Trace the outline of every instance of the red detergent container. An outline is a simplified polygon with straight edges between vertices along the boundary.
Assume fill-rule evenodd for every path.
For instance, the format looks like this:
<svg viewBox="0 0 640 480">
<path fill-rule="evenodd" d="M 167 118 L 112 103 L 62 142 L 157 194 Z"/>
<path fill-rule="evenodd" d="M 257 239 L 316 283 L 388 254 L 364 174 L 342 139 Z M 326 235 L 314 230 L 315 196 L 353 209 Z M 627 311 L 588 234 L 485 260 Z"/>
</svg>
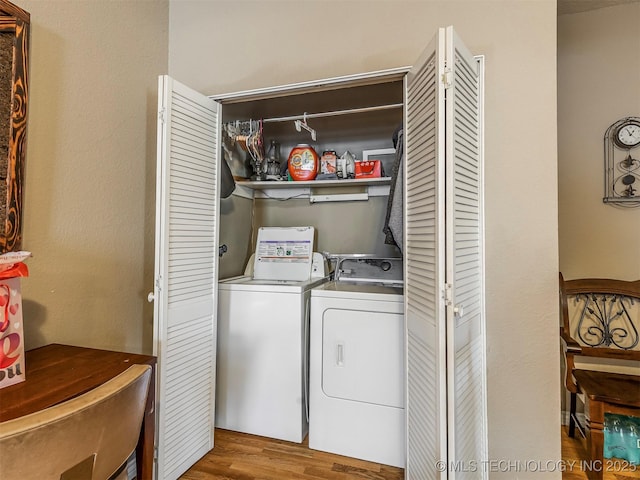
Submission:
<svg viewBox="0 0 640 480">
<path fill-rule="evenodd" d="M 288 171 L 293 181 L 302 181 L 313 180 L 316 178 L 319 168 L 319 157 L 315 150 L 310 146 L 306 144 L 299 144 L 291 150 L 288 159 Z"/>
</svg>

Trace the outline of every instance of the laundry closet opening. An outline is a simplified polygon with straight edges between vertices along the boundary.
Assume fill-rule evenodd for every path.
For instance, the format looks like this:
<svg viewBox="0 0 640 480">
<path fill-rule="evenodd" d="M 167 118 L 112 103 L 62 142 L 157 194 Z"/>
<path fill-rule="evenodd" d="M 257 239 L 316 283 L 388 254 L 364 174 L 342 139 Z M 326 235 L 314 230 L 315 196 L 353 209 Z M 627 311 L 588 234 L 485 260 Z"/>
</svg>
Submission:
<svg viewBox="0 0 640 480">
<path fill-rule="evenodd" d="M 310 448 L 399 467 L 405 466 L 404 365 L 404 335 L 401 249 L 384 232 L 392 183 L 398 180 L 396 146 L 404 118 L 404 70 L 399 69 L 304 86 L 276 88 L 218 100 L 222 105 L 222 153 L 236 180 L 236 193 L 221 203 L 220 234 L 228 252 L 237 252 L 233 259 L 222 257 L 218 286 L 216 412 L 216 427 L 301 443 L 307 436 Z M 308 168 L 296 173 L 294 160 L 301 151 L 316 164 L 307 180 Z M 299 266 L 313 252 L 308 278 L 301 278 Z M 237 233 L 241 228 L 246 243 L 242 244 Z M 236 235 L 222 238 L 227 228 Z M 238 277 L 225 278 L 230 271 Z"/>
</svg>

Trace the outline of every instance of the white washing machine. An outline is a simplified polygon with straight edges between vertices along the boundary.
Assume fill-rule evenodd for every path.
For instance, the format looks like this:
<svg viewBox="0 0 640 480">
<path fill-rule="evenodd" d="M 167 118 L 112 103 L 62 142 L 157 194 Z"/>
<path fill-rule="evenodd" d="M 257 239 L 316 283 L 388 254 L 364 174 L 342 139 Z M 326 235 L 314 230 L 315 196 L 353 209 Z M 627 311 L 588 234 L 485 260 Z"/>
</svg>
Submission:
<svg viewBox="0 0 640 480">
<path fill-rule="evenodd" d="M 316 287 L 311 292 L 310 387 L 309 448 L 399 467 L 405 466 L 404 363 L 404 327 L 402 277 L 402 265 L 400 259 L 380 259 L 360 257 L 340 259 L 336 271 L 336 280 Z"/>
<path fill-rule="evenodd" d="M 313 228 L 307 227 L 303 230 L 293 228 L 261 228 L 258 234 L 256 253 L 248 267 L 247 275 L 218 282 L 218 322 L 216 400 L 215 427 L 301 443 L 308 432 L 308 376 L 309 306 L 311 289 L 325 281 L 322 257 L 316 254 L 313 262 Z"/>
</svg>

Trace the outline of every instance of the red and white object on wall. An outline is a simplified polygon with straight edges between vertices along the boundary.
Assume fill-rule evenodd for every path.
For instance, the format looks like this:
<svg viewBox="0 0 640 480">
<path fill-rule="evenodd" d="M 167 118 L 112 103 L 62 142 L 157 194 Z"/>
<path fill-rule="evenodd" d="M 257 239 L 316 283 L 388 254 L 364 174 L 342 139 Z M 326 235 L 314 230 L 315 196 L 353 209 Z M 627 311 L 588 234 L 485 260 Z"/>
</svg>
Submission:
<svg viewBox="0 0 640 480">
<path fill-rule="evenodd" d="M 28 277 L 28 267 L 21 261 L 32 255 L 28 252 L 11 252 L 0 256 L 0 388 L 15 384 L 25 380 L 25 362 L 21 287 L 20 277 Z"/>
</svg>

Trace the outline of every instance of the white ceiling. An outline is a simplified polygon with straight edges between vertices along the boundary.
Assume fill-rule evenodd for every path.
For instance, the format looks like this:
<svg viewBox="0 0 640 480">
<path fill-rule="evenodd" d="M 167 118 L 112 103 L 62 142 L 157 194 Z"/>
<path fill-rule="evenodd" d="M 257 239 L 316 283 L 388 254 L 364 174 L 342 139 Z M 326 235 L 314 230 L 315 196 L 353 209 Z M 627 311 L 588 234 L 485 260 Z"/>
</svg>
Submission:
<svg viewBox="0 0 640 480">
<path fill-rule="evenodd" d="M 557 0 L 557 5 L 558 15 L 578 13 L 581 12 L 623 4 L 634 3 L 640 2 L 640 0 Z"/>
</svg>

